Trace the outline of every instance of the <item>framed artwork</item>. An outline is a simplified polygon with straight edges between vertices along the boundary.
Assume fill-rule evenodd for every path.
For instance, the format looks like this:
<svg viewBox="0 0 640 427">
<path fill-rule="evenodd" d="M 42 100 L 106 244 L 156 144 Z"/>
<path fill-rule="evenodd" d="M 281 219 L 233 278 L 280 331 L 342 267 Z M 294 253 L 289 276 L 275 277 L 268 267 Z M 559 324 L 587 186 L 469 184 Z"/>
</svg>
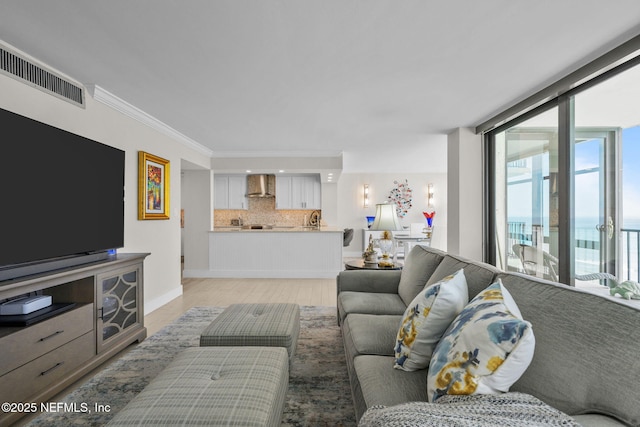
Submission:
<svg viewBox="0 0 640 427">
<path fill-rule="evenodd" d="M 170 161 L 145 152 L 139 151 L 139 186 L 138 193 L 139 197 L 138 210 L 138 220 L 161 219 L 169 219 L 170 183 Z"/>
</svg>

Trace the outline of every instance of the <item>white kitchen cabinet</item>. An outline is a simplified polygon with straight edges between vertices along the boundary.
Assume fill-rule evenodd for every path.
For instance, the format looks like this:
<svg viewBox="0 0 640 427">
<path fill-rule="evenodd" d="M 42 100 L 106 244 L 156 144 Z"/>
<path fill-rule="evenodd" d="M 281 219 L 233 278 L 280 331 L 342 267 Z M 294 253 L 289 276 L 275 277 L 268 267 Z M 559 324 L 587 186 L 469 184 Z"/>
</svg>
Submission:
<svg viewBox="0 0 640 427">
<path fill-rule="evenodd" d="M 228 209 L 228 176 L 214 176 L 214 209 Z"/>
<path fill-rule="evenodd" d="M 246 176 L 229 176 L 229 193 L 228 197 L 229 205 L 229 209 L 248 209 L 248 202 L 246 197 L 247 189 L 247 181 Z"/>
<path fill-rule="evenodd" d="M 214 177 L 214 209 L 248 209 L 248 204 L 246 196 L 247 187 L 246 176 L 242 175 L 220 175 Z"/>
<path fill-rule="evenodd" d="M 309 175 L 276 176 L 276 209 L 321 209 L 321 185 L 319 175 L 315 174 Z"/>
<path fill-rule="evenodd" d="M 312 175 L 304 177 L 306 178 L 303 181 L 303 197 L 301 201 L 304 209 L 321 209 L 321 184 L 319 175 Z"/>
<path fill-rule="evenodd" d="M 276 175 L 276 209 L 291 209 L 292 205 L 292 176 L 284 176 Z"/>
</svg>

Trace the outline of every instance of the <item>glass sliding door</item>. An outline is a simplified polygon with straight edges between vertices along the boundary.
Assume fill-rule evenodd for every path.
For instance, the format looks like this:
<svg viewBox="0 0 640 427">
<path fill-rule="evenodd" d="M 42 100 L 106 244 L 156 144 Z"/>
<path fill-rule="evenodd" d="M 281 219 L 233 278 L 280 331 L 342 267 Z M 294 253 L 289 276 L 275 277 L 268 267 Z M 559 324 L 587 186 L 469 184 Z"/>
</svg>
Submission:
<svg viewBox="0 0 640 427">
<path fill-rule="evenodd" d="M 601 130 L 578 128 L 575 133 L 575 169 L 574 173 L 575 185 L 575 220 L 573 224 L 575 240 L 575 274 L 579 276 L 588 274 L 604 272 L 616 275 L 616 267 L 619 229 L 618 213 L 618 199 L 616 190 L 618 179 L 616 172 L 618 129 Z M 576 286 L 584 285 L 583 281 L 577 281 Z"/>
<path fill-rule="evenodd" d="M 640 172 L 637 164 L 640 159 L 640 86 L 640 66 L 636 65 L 575 95 L 576 183 L 576 220 L 575 227 L 577 243 L 575 255 L 576 275 L 588 273 L 610 273 L 623 280 L 640 280 L 638 273 L 640 224 Z M 586 286 L 597 285 L 598 281 L 576 280 L 575 286 Z M 579 240 L 579 233 L 584 233 L 584 240 Z M 606 286 L 605 280 L 599 283 Z M 590 248 L 590 240 L 594 241 Z M 578 185 L 582 180 L 583 186 Z"/>
<path fill-rule="evenodd" d="M 621 197 L 620 209 L 622 213 L 620 235 L 618 273 L 618 277 L 623 280 L 631 280 L 640 282 L 640 170 L 637 163 L 640 158 L 640 126 L 634 126 L 623 129 L 620 158 L 622 166 L 620 199 Z"/>
<path fill-rule="evenodd" d="M 506 270 L 515 271 L 557 281 L 558 258 L 557 211 L 557 190 L 556 186 L 558 142 L 557 117 L 557 109 L 553 109 L 495 134 L 495 177 L 496 210 L 495 256 L 498 266 Z"/>
</svg>

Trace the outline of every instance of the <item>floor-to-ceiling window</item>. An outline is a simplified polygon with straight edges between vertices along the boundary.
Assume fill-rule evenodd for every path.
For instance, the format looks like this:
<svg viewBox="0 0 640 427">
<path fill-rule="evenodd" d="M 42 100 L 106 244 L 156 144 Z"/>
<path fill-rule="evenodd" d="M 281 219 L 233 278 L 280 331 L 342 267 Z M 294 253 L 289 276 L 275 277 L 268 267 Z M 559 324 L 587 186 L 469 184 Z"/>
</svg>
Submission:
<svg viewBox="0 0 640 427">
<path fill-rule="evenodd" d="M 531 118 L 494 133 L 494 160 L 495 174 L 494 189 L 496 197 L 495 209 L 496 231 L 495 254 L 498 266 L 505 270 L 522 271 L 552 280 L 557 280 L 555 265 L 549 264 L 558 257 L 557 244 L 557 211 L 554 181 L 557 170 L 558 137 L 557 108 L 552 108 Z"/>
<path fill-rule="evenodd" d="M 619 259 L 621 264 L 620 268 L 622 272 L 621 279 L 640 282 L 640 164 L 640 124 L 622 130 L 622 192 L 621 196 L 622 204 L 622 222 L 620 238 L 620 254 Z"/>
<path fill-rule="evenodd" d="M 576 237 L 575 272 L 578 276 L 590 273 L 606 272 L 625 279 L 639 280 L 638 271 L 638 238 L 640 232 L 640 133 L 640 64 L 575 95 L 575 156 L 576 160 L 575 193 L 575 231 Z M 578 287 L 585 281 L 576 281 Z"/>
<path fill-rule="evenodd" d="M 639 280 L 638 268 L 640 253 L 638 242 L 640 237 L 640 66 L 627 63 L 623 69 L 609 71 L 598 78 L 552 99 L 533 110 L 486 133 L 485 137 L 488 177 L 487 236 L 488 244 L 487 259 L 501 268 L 580 286 L 591 286 L 606 283 L 600 280 L 582 278 L 593 273 L 609 273 L 625 279 Z"/>
</svg>

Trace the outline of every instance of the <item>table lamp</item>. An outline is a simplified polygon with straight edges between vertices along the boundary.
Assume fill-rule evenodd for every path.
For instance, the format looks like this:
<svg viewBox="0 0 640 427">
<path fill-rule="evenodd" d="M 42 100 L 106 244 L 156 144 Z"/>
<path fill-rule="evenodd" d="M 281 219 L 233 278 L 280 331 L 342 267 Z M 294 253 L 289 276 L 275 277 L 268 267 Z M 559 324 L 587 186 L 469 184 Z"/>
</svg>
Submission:
<svg viewBox="0 0 640 427">
<path fill-rule="evenodd" d="M 383 238 L 378 240 L 378 244 L 382 252 L 382 257 L 378 264 L 381 267 L 393 267 L 394 265 L 391 255 L 391 251 L 394 246 L 392 231 L 402 230 L 402 227 L 399 222 L 396 212 L 395 206 L 392 204 L 377 204 L 375 218 L 370 228 L 373 231 L 384 231 L 389 233 L 383 233 Z"/>
</svg>

